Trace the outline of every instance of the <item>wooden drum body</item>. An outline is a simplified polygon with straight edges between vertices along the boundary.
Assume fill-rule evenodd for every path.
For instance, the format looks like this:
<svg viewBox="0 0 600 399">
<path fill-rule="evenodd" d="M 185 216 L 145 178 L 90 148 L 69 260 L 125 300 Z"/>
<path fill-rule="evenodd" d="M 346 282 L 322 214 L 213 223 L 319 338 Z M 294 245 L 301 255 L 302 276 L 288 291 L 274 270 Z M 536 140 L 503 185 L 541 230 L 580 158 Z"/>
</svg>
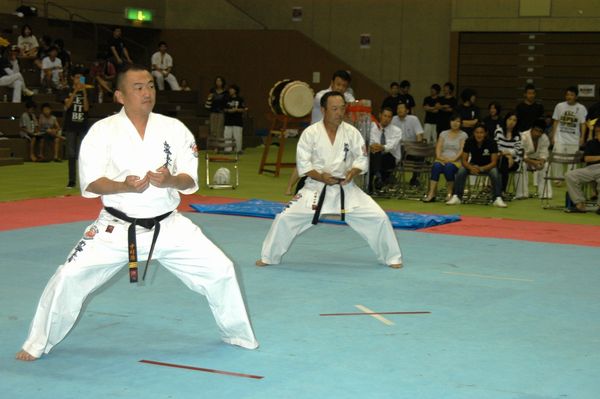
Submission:
<svg viewBox="0 0 600 399">
<path fill-rule="evenodd" d="M 285 79 L 278 82 L 272 87 L 269 93 L 268 103 L 270 108 L 274 114 L 283 115 L 294 118 L 301 118 L 311 113 L 314 99 L 314 92 L 307 83 L 300 81 L 293 81 L 289 79 Z"/>
</svg>

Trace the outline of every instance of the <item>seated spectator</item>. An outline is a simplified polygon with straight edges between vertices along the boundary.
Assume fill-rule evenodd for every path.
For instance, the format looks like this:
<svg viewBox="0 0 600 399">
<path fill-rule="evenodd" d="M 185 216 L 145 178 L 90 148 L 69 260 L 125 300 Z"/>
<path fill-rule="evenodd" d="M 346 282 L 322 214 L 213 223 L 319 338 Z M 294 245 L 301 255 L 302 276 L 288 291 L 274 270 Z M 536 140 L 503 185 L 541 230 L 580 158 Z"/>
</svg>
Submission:
<svg viewBox="0 0 600 399">
<path fill-rule="evenodd" d="M 393 117 L 391 124 L 398 127 L 402 132 L 402 142 L 423 142 L 424 136 L 424 132 L 418 117 L 409 114 L 409 110 L 406 103 L 400 102 L 397 107 L 397 115 Z M 413 186 L 418 186 L 419 182 L 418 181 L 419 174 L 414 172 L 409 183 Z M 413 157 L 412 160 L 418 161 L 422 161 L 424 158 L 417 157 Z"/>
<path fill-rule="evenodd" d="M 455 184 L 452 197 L 445 203 L 448 205 L 454 205 L 461 204 L 466 180 L 469 175 L 479 176 L 480 175 L 487 175 L 491 179 L 494 200 L 493 205 L 497 207 L 506 208 L 507 206 L 504 202 L 501 196 L 501 181 L 497 170 L 498 152 L 498 148 L 495 142 L 487 137 L 487 132 L 483 124 L 478 124 L 474 127 L 473 136 L 468 138 L 465 142 L 461 161 L 462 165 L 455 177 Z"/>
<path fill-rule="evenodd" d="M 600 124 L 598 121 L 594 126 L 594 138 L 586 142 L 584 149 L 584 157 L 585 167 L 567 172 L 565 177 L 568 193 L 571 200 L 576 206 L 568 210 L 572 212 L 577 212 L 582 213 L 587 211 L 585 205 L 586 199 L 582 189 L 582 184 L 587 183 L 595 183 L 600 184 Z M 596 212 L 600 215 L 600 207 Z"/>
<path fill-rule="evenodd" d="M 114 91 L 113 87 L 117 72 L 116 68 L 109 57 L 104 53 L 98 53 L 96 61 L 92 65 L 90 71 L 90 75 L 96 88 L 98 95 L 98 103 L 102 103 L 109 93 L 111 97 Z"/>
<path fill-rule="evenodd" d="M 234 150 L 238 153 L 242 153 L 243 121 L 243 115 L 248 109 L 243 98 L 239 96 L 240 89 L 237 85 L 233 84 L 229 86 L 226 105 L 224 110 L 225 114 L 224 127 L 224 138 L 229 139 L 234 138 L 236 147 Z"/>
<path fill-rule="evenodd" d="M 66 80 L 64 75 L 62 62 L 58 56 L 58 50 L 55 46 L 51 46 L 48 56 L 42 60 L 42 73 L 41 77 L 42 85 L 51 93 L 53 89 L 62 90 L 66 85 Z"/>
<path fill-rule="evenodd" d="M 0 55 L 0 87 L 9 87 L 13 89 L 12 98 L 12 103 L 21 103 L 22 95 L 30 96 L 34 93 L 26 88 L 23 77 L 20 72 L 16 72 L 12 69 L 14 64 L 4 55 Z"/>
<path fill-rule="evenodd" d="M 462 127 L 465 132 L 471 137 L 473 131 L 475 126 L 480 122 L 480 112 L 479 108 L 475 105 L 477 94 L 475 90 L 467 88 L 461 92 L 461 104 L 457 106 L 457 111 L 460 115 L 462 120 Z"/>
<path fill-rule="evenodd" d="M 127 64 L 132 64 L 133 62 L 130 57 L 128 50 L 122 38 L 122 31 L 120 27 L 115 27 L 111 38 L 108 43 L 110 54 L 113 62 L 117 68 L 119 70 Z"/>
<path fill-rule="evenodd" d="M 38 52 L 39 44 L 31 28 L 28 24 L 24 24 L 21 30 L 21 34 L 17 40 L 17 45 L 20 50 L 20 56 L 26 58 L 35 58 Z"/>
<path fill-rule="evenodd" d="M 429 192 L 422 202 L 435 202 L 440 174 L 444 174 L 446 180 L 447 190 L 447 196 L 446 201 L 450 200 L 453 192 L 455 176 L 461 165 L 461 161 L 465 142 L 468 137 L 466 133 L 461 130 L 461 120 L 459 115 L 456 114 L 451 117 L 450 123 L 451 129 L 441 133 L 436 144 L 436 159 L 432 168 Z"/>
<path fill-rule="evenodd" d="M 192 91 L 192 90 L 188 83 L 186 79 L 182 79 L 180 85 L 181 90 L 184 91 Z"/>
<path fill-rule="evenodd" d="M 433 84 L 430 88 L 430 96 L 426 97 L 423 102 L 423 107 L 426 112 L 425 114 L 424 127 L 424 139 L 430 143 L 434 143 L 437 141 L 438 133 L 437 129 L 439 112 L 441 107 L 440 99 L 439 95 L 441 88 L 439 84 Z"/>
<path fill-rule="evenodd" d="M 51 107 L 49 103 L 44 103 L 42 106 L 42 112 L 38 119 L 39 123 L 40 133 L 37 137 L 41 140 L 40 145 L 38 159 L 36 160 L 44 161 L 45 142 L 50 141 L 54 143 L 54 162 L 61 162 L 60 153 L 60 146 L 64 138 L 61 134 L 61 129 L 56 117 L 52 113 Z"/>
<path fill-rule="evenodd" d="M 400 141 L 402 137 L 402 131 L 397 127 L 391 124 L 393 113 L 390 108 L 384 108 L 379 115 L 379 124 L 373 122 L 371 125 L 369 146 L 370 154 L 370 164 L 369 169 L 370 175 L 369 188 L 369 192 L 373 192 L 373 188 L 380 190 L 389 178 L 396 165 L 401 159 Z"/>
<path fill-rule="evenodd" d="M 538 195 L 541 198 L 544 194 L 544 179 L 548 166 L 547 160 L 549 156 L 549 151 L 550 141 L 548 137 L 544 132 L 547 126 L 545 119 L 541 118 L 533 122 L 531 129 L 521 133 L 521 138 L 523 157 L 521 175 L 517 182 L 517 186 L 516 199 L 529 198 L 528 171 L 535 171 L 534 176 L 536 180 Z M 552 198 L 552 187 L 549 183 L 546 195 L 547 198 Z"/>
<path fill-rule="evenodd" d="M 488 133 L 489 137 L 494 137 L 496 131 L 498 127 L 501 123 L 501 105 L 497 102 L 493 101 L 488 106 L 488 115 L 483 119 L 483 123 L 485 126 Z"/>
<path fill-rule="evenodd" d="M 39 125 L 37 116 L 35 115 L 36 107 L 36 103 L 30 100 L 25 103 L 26 110 L 23 113 L 20 118 L 20 129 L 19 133 L 20 137 L 28 140 L 30 148 L 30 160 L 35 161 L 38 159 L 35 155 L 35 142 L 34 138 L 39 134 Z"/>
<path fill-rule="evenodd" d="M 163 82 L 167 81 L 172 91 L 180 91 L 181 89 L 175 76 L 171 72 L 173 65 L 172 57 L 167 52 L 167 45 L 165 41 L 159 42 L 159 50 L 153 54 L 151 58 L 152 72 L 158 86 L 158 90 L 162 91 L 165 87 Z"/>
<path fill-rule="evenodd" d="M 41 70 L 42 70 L 42 63 L 43 59 L 47 57 L 49 53 L 50 49 L 52 45 L 52 38 L 47 35 L 43 35 L 40 39 L 40 46 L 38 50 L 37 56 L 34 62 L 37 67 Z"/>
<path fill-rule="evenodd" d="M 58 49 L 57 57 L 61 60 L 63 67 L 63 73 L 65 77 L 69 77 L 72 63 L 71 60 L 71 55 L 69 51 L 65 49 L 64 44 L 64 40 L 59 38 L 54 41 L 54 46 Z"/>
<path fill-rule="evenodd" d="M 499 152 L 498 169 L 502 179 L 502 192 L 505 193 L 508 183 L 509 173 L 517 171 L 520 167 L 522 152 L 521 136 L 517 129 L 518 120 L 514 112 L 508 112 L 505 116 L 502 124 L 498 126 L 494 133 L 494 139 L 497 143 Z"/>
</svg>

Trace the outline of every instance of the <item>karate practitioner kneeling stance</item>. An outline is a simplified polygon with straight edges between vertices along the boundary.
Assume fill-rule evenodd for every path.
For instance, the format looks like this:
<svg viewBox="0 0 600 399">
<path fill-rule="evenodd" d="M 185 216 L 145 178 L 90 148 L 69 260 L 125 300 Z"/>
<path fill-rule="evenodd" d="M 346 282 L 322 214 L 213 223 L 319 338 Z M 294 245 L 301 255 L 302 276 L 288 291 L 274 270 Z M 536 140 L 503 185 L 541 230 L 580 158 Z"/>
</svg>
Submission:
<svg viewBox="0 0 600 399">
<path fill-rule="evenodd" d="M 283 255 L 287 252 L 294 238 L 316 223 L 320 214 L 341 214 L 349 226 L 362 236 L 368 243 L 377 256 L 379 262 L 394 268 L 402 268 L 401 252 L 395 234 L 388 217 L 376 202 L 353 183 L 353 176 L 367 172 L 368 160 L 364 141 L 359 131 L 349 124 L 343 122 L 345 111 L 345 100 L 341 93 L 333 91 L 325 94 L 321 99 L 322 120 L 309 126 L 302 134 L 298 143 L 296 159 L 299 176 L 308 176 L 304 186 L 281 213 L 277 215 L 263 243 L 261 258 L 255 262 L 257 266 L 265 266 L 271 264 L 279 264 Z"/>
<path fill-rule="evenodd" d="M 76 321 L 85 298 L 114 276 L 130 259 L 130 281 L 137 281 L 136 261 L 154 256 L 164 267 L 180 279 L 191 289 L 206 296 L 224 342 L 250 349 L 258 347 L 238 284 L 233 265 L 226 255 L 207 238 L 198 227 L 176 210 L 180 200 L 179 193 L 192 195 L 198 188 L 198 155 L 193 136 L 185 126 L 176 119 L 152 113 L 156 96 L 153 78 L 149 71 L 141 66 L 129 65 L 118 75 L 115 96 L 123 106 L 121 112 L 95 123 L 82 142 L 79 167 L 82 196 L 90 198 L 101 196 L 104 207 L 96 221 L 88 227 L 83 237 L 47 284 L 37 308 L 28 337 L 16 358 L 20 360 L 34 360 L 47 353 L 64 338 Z"/>
</svg>

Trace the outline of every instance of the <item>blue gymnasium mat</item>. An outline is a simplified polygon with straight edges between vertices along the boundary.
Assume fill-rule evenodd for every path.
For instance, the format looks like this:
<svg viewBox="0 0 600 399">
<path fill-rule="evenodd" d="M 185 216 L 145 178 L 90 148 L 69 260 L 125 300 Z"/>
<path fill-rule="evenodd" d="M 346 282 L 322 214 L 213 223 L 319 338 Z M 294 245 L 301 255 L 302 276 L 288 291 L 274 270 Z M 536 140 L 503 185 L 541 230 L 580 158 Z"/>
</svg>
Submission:
<svg viewBox="0 0 600 399">
<path fill-rule="evenodd" d="M 244 216 L 267 218 L 272 219 L 285 208 L 286 204 L 275 202 L 256 199 L 252 199 L 243 202 L 223 204 L 193 204 L 189 205 L 195 210 L 202 213 Z M 408 230 L 414 230 L 460 221 L 460 215 L 434 215 L 398 212 L 386 212 L 394 228 Z M 324 223 L 341 224 L 346 224 L 342 221 L 333 219 L 323 219 L 320 221 Z"/>
</svg>

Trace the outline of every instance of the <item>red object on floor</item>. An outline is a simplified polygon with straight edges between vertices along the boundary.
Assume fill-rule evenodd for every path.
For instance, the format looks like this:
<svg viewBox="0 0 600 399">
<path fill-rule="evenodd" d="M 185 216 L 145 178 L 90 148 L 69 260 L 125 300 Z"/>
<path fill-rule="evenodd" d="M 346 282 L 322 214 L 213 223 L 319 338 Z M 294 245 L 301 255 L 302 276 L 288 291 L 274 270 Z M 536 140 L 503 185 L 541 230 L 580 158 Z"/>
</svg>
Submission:
<svg viewBox="0 0 600 399">
<path fill-rule="evenodd" d="M 545 222 L 540 222 L 504 219 L 462 216 L 461 221 L 419 230 L 419 232 L 428 233 L 521 240 L 539 242 L 600 247 L 600 226 Z M 99 199 L 87 199 L 80 196 L 69 196 L 56 198 L 36 199 L 0 203 L 0 231 L 54 224 L 67 223 L 91 220 L 96 218 L 102 206 Z M 221 197 L 197 195 L 183 196 L 178 210 L 185 212 L 191 211 L 190 204 L 220 204 L 238 202 L 243 200 Z"/>
</svg>

